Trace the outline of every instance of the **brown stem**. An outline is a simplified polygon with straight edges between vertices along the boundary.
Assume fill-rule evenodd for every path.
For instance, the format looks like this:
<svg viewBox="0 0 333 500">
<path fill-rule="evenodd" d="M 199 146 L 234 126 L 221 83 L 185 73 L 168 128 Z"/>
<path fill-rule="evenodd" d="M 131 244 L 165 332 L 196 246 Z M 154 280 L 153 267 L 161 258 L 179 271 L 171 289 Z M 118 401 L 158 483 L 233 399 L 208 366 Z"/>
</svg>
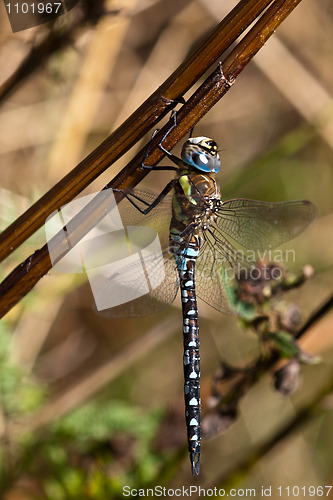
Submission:
<svg viewBox="0 0 333 500">
<path fill-rule="evenodd" d="M 312 313 L 301 328 L 299 330 L 296 335 L 296 338 L 300 338 L 304 333 L 316 323 L 329 311 L 333 308 L 333 294 L 332 294 L 314 311 Z"/>
<path fill-rule="evenodd" d="M 273 436 L 268 439 L 261 445 L 256 448 L 227 471 L 221 474 L 217 480 L 215 478 L 215 484 L 221 485 L 227 491 L 239 484 L 239 478 L 248 477 L 250 471 L 273 450 L 274 447 L 280 445 L 291 436 L 303 428 L 321 414 L 322 410 L 321 405 L 324 399 L 332 392 L 333 386 L 331 382 L 329 385 L 322 388 L 301 408 L 297 411 L 296 415 L 275 432 Z"/>
</svg>

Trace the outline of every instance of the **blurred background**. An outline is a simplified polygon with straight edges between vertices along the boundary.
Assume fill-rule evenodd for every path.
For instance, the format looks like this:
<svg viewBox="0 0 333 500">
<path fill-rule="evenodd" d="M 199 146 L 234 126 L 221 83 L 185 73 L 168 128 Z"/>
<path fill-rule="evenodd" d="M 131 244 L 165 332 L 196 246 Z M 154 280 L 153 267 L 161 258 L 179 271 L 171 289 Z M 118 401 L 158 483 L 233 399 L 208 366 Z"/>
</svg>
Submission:
<svg viewBox="0 0 333 500">
<path fill-rule="evenodd" d="M 93 309 L 93 297 L 83 277 L 50 273 L 0 323 L 0 444 L 1 486 L 4 499 L 120 498 L 123 484 L 136 488 L 163 484 L 171 488 L 185 486 L 253 488 L 272 487 L 272 498 L 283 497 L 276 488 L 330 485 L 333 481 L 333 395 L 329 393 L 333 383 L 333 314 L 329 311 L 301 338 L 301 347 L 321 359 L 321 363 L 301 368 L 302 385 L 294 395 L 286 397 L 274 390 L 271 372 L 262 377 L 241 400 L 237 420 L 224 432 L 203 443 L 201 476 L 193 480 L 186 450 L 186 432 L 184 419 L 181 312 L 179 300 L 161 313 L 142 318 L 113 320 L 98 316 Z M 193 0 L 126 0 L 98 2 L 84 0 L 57 21 L 12 34 L 3 4 L 0 4 L 0 84 L 6 84 L 31 51 L 53 33 L 63 34 L 63 42 L 37 56 L 8 95 L 0 94 L 0 209 L 1 229 L 9 224 L 95 148 L 173 72 L 201 39 L 236 5 L 237 1 Z M 304 322 L 332 291 L 333 263 L 333 208 L 332 185 L 333 137 L 332 88 L 333 4 L 328 0 L 306 0 L 299 5 L 237 79 L 236 84 L 195 128 L 195 134 L 215 138 L 221 149 L 222 167 L 218 177 L 223 199 L 242 197 L 270 201 L 309 199 L 318 207 L 319 218 L 287 248 L 295 249 L 296 261 L 288 264 L 288 270 L 297 273 L 308 263 L 316 270 L 313 278 L 284 298 L 299 305 Z M 243 367 L 254 361 L 261 351 L 257 336 L 242 327 L 236 317 L 221 314 L 199 301 L 203 411 L 208 407 L 212 380 L 223 358 L 232 366 Z M 46 242 L 44 230 L 40 230 L 2 265 L 1 278 Z M 102 175 L 83 194 L 101 189 L 145 143 L 141 143 Z M 172 177 L 167 171 L 150 173 L 140 186 L 158 193 Z"/>
</svg>

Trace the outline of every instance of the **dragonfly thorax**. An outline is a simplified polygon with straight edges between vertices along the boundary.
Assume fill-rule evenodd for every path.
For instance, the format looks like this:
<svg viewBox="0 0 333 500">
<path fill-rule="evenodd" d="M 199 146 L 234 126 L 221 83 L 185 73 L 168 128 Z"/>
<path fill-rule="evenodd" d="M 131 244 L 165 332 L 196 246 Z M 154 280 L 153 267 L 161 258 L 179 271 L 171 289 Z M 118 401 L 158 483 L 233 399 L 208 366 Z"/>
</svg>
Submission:
<svg viewBox="0 0 333 500">
<path fill-rule="evenodd" d="M 216 219 L 218 210 L 222 202 L 219 188 L 213 175 L 196 172 L 191 169 L 187 173 L 183 173 L 175 180 L 174 187 L 175 192 L 173 198 L 173 214 L 170 225 L 170 238 L 175 249 L 178 244 L 180 248 L 175 253 L 183 252 L 189 246 L 194 246 L 199 250 L 203 243 L 203 230 L 207 229 Z M 194 237 L 195 233 L 199 237 L 196 241 Z"/>
<path fill-rule="evenodd" d="M 197 170 L 209 173 L 215 173 L 219 171 L 220 167 L 220 158 L 218 152 L 218 146 L 216 142 L 209 138 L 201 136 L 202 137 L 190 138 L 184 143 L 181 154 L 182 160 L 188 165 Z"/>
</svg>

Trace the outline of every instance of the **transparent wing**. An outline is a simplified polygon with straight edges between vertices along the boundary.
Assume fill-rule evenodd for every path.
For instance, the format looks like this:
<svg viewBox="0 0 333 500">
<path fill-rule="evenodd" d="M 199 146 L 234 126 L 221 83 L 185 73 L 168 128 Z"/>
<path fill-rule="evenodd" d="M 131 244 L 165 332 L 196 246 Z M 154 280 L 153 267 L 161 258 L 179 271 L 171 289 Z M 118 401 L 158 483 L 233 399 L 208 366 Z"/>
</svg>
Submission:
<svg viewBox="0 0 333 500">
<path fill-rule="evenodd" d="M 243 199 L 235 199 L 223 203 L 218 213 L 216 224 L 212 229 L 214 237 L 218 242 L 221 235 L 233 240 L 237 244 L 246 249 L 255 250 L 263 250 L 276 247 L 292 239 L 302 232 L 316 217 L 316 209 L 312 203 L 308 201 L 296 201 L 277 203 L 270 203 L 259 201 Z"/>
<path fill-rule="evenodd" d="M 137 189 L 131 189 L 128 194 L 128 198 L 123 198 L 118 205 L 119 212 L 124 226 L 142 226 L 151 227 L 156 230 L 160 238 L 162 246 L 166 246 L 169 239 L 169 229 L 172 212 L 172 193 L 170 193 L 158 203 L 158 205 L 146 215 L 142 214 L 138 209 L 144 210 L 154 202 L 158 196 L 157 194 Z M 132 204 L 129 200 L 133 202 Z"/>
<path fill-rule="evenodd" d="M 305 229 L 316 217 L 316 209 L 309 201 L 297 201 L 278 203 L 268 203 L 259 201 L 243 199 L 236 199 L 224 202 L 217 214 L 217 219 L 204 233 L 205 241 L 198 258 L 196 269 L 197 292 L 199 297 L 217 310 L 228 313 L 230 309 L 226 295 L 226 288 L 228 281 L 236 279 L 240 268 L 249 267 L 255 263 L 254 252 L 273 249 L 295 237 Z"/>
<path fill-rule="evenodd" d="M 167 258 L 164 254 L 161 259 L 152 258 L 144 259 L 143 265 L 140 270 L 137 263 L 133 265 L 130 264 L 111 275 L 100 292 L 102 298 L 107 296 L 109 301 L 114 297 L 118 298 L 121 296 L 125 301 L 118 305 L 101 310 L 99 313 L 105 316 L 112 317 L 135 317 L 148 315 L 158 311 L 171 304 L 175 299 L 179 286 L 179 280 L 176 265 L 173 257 Z M 98 295 L 96 303 L 100 302 Z M 132 298 L 134 294 L 137 298 Z"/>
<path fill-rule="evenodd" d="M 126 232 L 127 243 L 122 250 L 118 251 L 118 257 L 113 265 L 109 265 L 107 271 L 102 280 L 102 286 L 96 285 L 95 301 L 100 314 L 111 317 L 134 317 L 148 315 L 161 309 L 174 301 L 179 287 L 179 279 L 174 257 L 168 252 L 169 242 L 169 230 L 171 215 L 171 195 L 163 198 L 157 206 L 145 216 L 138 209 L 145 209 L 156 199 L 157 195 L 133 189 L 128 195 L 129 199 L 125 198 L 117 205 L 123 226 Z M 149 230 L 146 241 L 145 236 L 148 229 L 154 230 L 151 240 Z M 121 247 L 120 243 L 115 241 L 112 248 Z"/>
</svg>

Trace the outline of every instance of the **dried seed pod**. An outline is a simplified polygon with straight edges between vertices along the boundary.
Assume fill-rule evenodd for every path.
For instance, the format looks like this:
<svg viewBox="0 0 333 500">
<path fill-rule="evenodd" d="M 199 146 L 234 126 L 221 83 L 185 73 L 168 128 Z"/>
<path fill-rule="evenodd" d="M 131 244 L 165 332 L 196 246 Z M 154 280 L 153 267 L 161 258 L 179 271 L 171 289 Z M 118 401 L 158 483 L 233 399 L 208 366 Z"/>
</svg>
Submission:
<svg viewBox="0 0 333 500">
<path fill-rule="evenodd" d="M 300 385 L 300 365 L 298 359 L 293 359 L 281 368 L 274 373 L 275 382 L 274 386 L 282 395 L 286 396 L 292 394 L 297 391 Z"/>
</svg>

